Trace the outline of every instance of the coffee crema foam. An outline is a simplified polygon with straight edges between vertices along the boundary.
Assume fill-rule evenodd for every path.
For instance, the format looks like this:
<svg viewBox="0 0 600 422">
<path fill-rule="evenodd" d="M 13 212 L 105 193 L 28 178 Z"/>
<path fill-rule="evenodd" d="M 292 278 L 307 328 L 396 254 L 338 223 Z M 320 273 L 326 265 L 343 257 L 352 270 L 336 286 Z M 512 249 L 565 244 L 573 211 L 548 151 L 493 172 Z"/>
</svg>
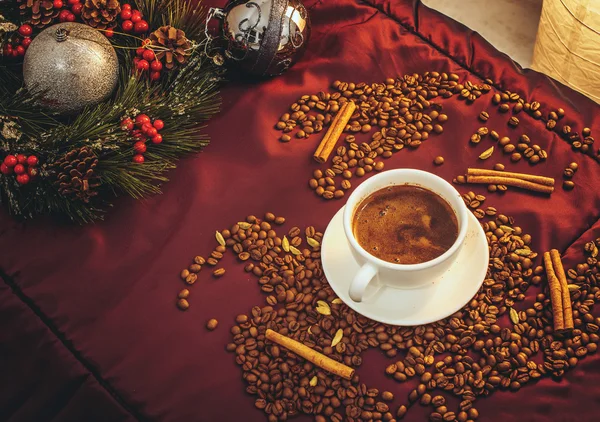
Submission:
<svg viewBox="0 0 600 422">
<path fill-rule="evenodd" d="M 381 189 L 368 196 L 357 207 L 354 214 L 352 224 L 353 233 L 358 242 L 367 252 L 380 259 L 397 264 L 417 264 L 432 260 L 446 252 L 454 243 L 458 236 L 458 224 L 456 215 L 448 202 L 434 192 L 415 185 L 397 185 Z"/>
</svg>

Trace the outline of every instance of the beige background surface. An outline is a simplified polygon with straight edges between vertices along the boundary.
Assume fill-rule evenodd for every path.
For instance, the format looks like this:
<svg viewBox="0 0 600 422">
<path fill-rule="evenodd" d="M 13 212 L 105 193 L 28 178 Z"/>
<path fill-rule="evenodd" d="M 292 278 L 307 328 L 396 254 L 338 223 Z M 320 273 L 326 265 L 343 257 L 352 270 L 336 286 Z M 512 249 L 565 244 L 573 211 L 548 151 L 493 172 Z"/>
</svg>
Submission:
<svg viewBox="0 0 600 422">
<path fill-rule="evenodd" d="M 498 49 L 508 55 L 523 67 L 527 68 L 531 66 L 536 34 L 542 7 L 542 0 L 423 0 L 424 4 L 445 14 L 462 23 L 477 32 Z"/>
</svg>

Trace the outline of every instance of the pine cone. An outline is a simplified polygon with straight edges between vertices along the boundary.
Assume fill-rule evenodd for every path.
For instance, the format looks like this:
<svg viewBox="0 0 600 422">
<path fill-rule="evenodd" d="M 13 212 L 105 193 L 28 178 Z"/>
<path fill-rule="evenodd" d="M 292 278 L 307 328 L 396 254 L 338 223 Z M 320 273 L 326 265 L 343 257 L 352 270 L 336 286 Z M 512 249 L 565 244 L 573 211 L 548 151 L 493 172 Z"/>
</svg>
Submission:
<svg viewBox="0 0 600 422">
<path fill-rule="evenodd" d="M 184 64 L 189 54 L 188 50 L 191 48 L 191 43 L 185 36 L 185 32 L 170 26 L 164 26 L 153 32 L 150 36 L 153 45 L 158 46 L 163 48 L 154 50 L 156 54 L 157 59 L 163 62 L 166 68 L 170 70 L 174 68 L 175 66 Z"/>
<path fill-rule="evenodd" d="M 54 22 L 60 11 L 60 9 L 54 7 L 52 0 L 19 0 L 20 4 L 19 6 L 20 12 L 25 18 L 24 23 L 27 23 L 38 28 L 43 28 Z"/>
<path fill-rule="evenodd" d="M 83 21 L 91 27 L 99 29 L 114 28 L 117 24 L 117 18 L 122 10 L 118 0 L 85 0 L 81 15 Z"/>
<path fill-rule="evenodd" d="M 83 202 L 88 203 L 92 197 L 99 193 L 93 189 L 101 185 L 100 180 L 95 173 L 95 167 L 97 166 L 98 160 L 90 147 L 83 147 L 82 148 L 69 151 L 65 156 L 55 162 L 53 168 L 56 173 L 57 179 L 55 183 L 58 188 L 59 193 L 66 196 L 79 198 Z"/>
</svg>

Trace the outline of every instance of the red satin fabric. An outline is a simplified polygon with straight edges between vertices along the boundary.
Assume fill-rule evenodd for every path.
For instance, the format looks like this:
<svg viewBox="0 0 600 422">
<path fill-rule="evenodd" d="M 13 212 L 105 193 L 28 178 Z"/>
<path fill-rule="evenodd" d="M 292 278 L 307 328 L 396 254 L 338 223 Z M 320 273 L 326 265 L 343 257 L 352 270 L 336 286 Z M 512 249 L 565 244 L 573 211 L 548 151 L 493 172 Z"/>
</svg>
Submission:
<svg viewBox="0 0 600 422">
<path fill-rule="evenodd" d="M 200 155 L 183 160 L 160 195 L 141 202 L 121 198 L 101 223 L 80 227 L 63 225 L 46 218 L 20 223 L 0 210 L 0 421 L 263 421 L 263 413 L 255 409 L 232 356 L 224 351 L 235 315 L 248 312 L 253 305 L 265 302 L 254 278 L 248 277 L 230 255 L 223 260 L 227 275 L 215 282 L 205 271 L 192 289 L 190 310 L 181 313 L 174 306 L 175 295 L 183 286 L 177 275 L 195 254 L 207 254 L 214 245 L 214 231 L 227 227 L 247 215 L 271 211 L 288 219 L 285 227 L 314 225 L 322 231 L 344 201 L 321 202 L 307 187 L 308 178 L 317 165 L 310 159 L 319 137 L 282 144 L 272 126 L 291 103 L 301 95 L 326 89 L 334 79 L 371 82 L 408 73 L 435 71 L 454 72 L 479 84 L 481 78 L 491 78 L 499 89 L 507 89 L 541 103 L 544 111 L 564 107 L 567 117 L 560 122 L 580 132 L 586 126 L 600 132 L 600 108 L 583 96 L 533 71 L 524 71 L 475 33 L 418 3 L 400 0 L 308 0 L 314 30 L 308 51 L 301 61 L 283 76 L 262 82 L 235 81 L 224 85 L 222 111 L 207 127 L 213 143 Z M 441 136 L 433 136 L 416 151 L 405 150 L 386 161 L 386 168 L 412 167 L 434 172 L 449 180 L 477 162 L 479 150 L 468 146 L 468 138 L 480 125 L 476 115 L 487 109 L 492 116 L 487 126 L 503 133 L 526 134 L 548 151 L 551 159 L 533 170 L 557 178 L 558 188 L 551 198 L 512 190 L 503 196 L 489 195 L 486 203 L 511 216 L 533 236 L 533 248 L 540 252 L 553 247 L 563 251 L 567 269 L 581 260 L 583 243 L 600 235 L 600 195 L 595 188 L 600 181 L 598 162 L 570 150 L 570 146 L 546 129 L 543 123 L 520 114 L 521 124 L 517 130 L 506 128 L 506 115 L 500 115 L 491 107 L 489 93 L 470 106 L 454 98 L 440 101 L 449 119 Z M 546 378 L 515 393 L 498 392 L 475 403 L 483 420 L 514 421 L 593 421 L 599 413 L 600 357 L 587 357 L 559 383 Z M 388 360 L 376 350 L 367 352 L 357 374 L 370 386 L 395 392 L 397 404 L 405 402 L 412 383 L 398 384 L 383 375 Z M 579 162 L 575 191 L 568 193 L 560 189 L 561 171 L 571 160 Z M 426 410 L 415 405 L 405 420 L 425 420 Z M 207 332 L 203 326 L 210 317 L 221 321 L 217 331 Z M 434 167 L 431 160 L 439 154 L 447 159 L 442 167 Z M 510 166 L 515 171 L 532 171 L 525 162 Z M 529 305 L 537 290 L 531 287 L 528 296 Z M 498 154 L 492 160 L 509 162 Z"/>
</svg>

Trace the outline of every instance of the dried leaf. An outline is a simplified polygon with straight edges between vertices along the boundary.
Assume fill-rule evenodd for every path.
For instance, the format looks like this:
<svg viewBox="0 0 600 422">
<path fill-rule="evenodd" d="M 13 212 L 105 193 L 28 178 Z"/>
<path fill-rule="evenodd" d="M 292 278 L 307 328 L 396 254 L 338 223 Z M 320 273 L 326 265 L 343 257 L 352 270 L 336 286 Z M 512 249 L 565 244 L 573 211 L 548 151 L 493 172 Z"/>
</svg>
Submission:
<svg viewBox="0 0 600 422">
<path fill-rule="evenodd" d="M 237 223 L 240 228 L 244 230 L 250 229 L 253 226 L 250 223 L 246 222 L 239 222 Z"/>
<path fill-rule="evenodd" d="M 333 339 L 332 340 L 331 347 L 334 347 L 342 340 L 343 336 L 343 331 L 340 327 L 340 329 L 338 329 Z"/>
<path fill-rule="evenodd" d="M 307 242 L 311 247 L 316 248 L 320 246 L 320 244 L 317 240 L 313 239 L 315 238 L 307 237 Z"/>
<path fill-rule="evenodd" d="M 519 323 L 519 318 L 518 313 L 515 309 L 511 308 L 510 309 L 509 314 L 511 322 L 516 325 L 517 324 Z"/>
<path fill-rule="evenodd" d="M 313 376 L 309 382 L 309 384 L 310 386 L 315 387 L 317 385 L 318 381 L 318 380 L 317 376 Z"/>
<path fill-rule="evenodd" d="M 215 236 L 218 243 L 222 246 L 226 246 L 226 243 L 224 238 L 222 234 L 218 231 L 216 231 L 216 235 Z"/>
<path fill-rule="evenodd" d="M 485 160 L 491 157 L 494 151 L 494 146 L 491 146 L 491 147 L 487 149 L 482 153 L 479 155 L 479 159 L 484 160 Z"/>
<path fill-rule="evenodd" d="M 317 306 L 315 310 L 319 313 L 323 315 L 331 315 L 331 310 L 329 306 L 326 302 L 322 301 L 317 301 Z"/>
<path fill-rule="evenodd" d="M 575 284 L 568 284 L 568 286 L 567 286 L 569 291 L 572 292 L 578 291 L 580 288 L 580 286 Z"/>
<path fill-rule="evenodd" d="M 504 225 L 500 225 L 499 228 L 506 233 L 513 233 L 515 229 L 509 226 Z"/>
<path fill-rule="evenodd" d="M 290 252 L 295 255 L 300 255 L 303 253 L 300 250 L 295 247 L 290 245 L 289 248 Z"/>
<path fill-rule="evenodd" d="M 289 241 L 285 235 L 282 241 L 282 247 L 285 252 L 289 252 L 290 250 L 290 246 Z"/>
<path fill-rule="evenodd" d="M 332 303 L 333 304 L 343 304 L 343 301 L 339 298 L 337 298 L 333 300 Z"/>
</svg>

